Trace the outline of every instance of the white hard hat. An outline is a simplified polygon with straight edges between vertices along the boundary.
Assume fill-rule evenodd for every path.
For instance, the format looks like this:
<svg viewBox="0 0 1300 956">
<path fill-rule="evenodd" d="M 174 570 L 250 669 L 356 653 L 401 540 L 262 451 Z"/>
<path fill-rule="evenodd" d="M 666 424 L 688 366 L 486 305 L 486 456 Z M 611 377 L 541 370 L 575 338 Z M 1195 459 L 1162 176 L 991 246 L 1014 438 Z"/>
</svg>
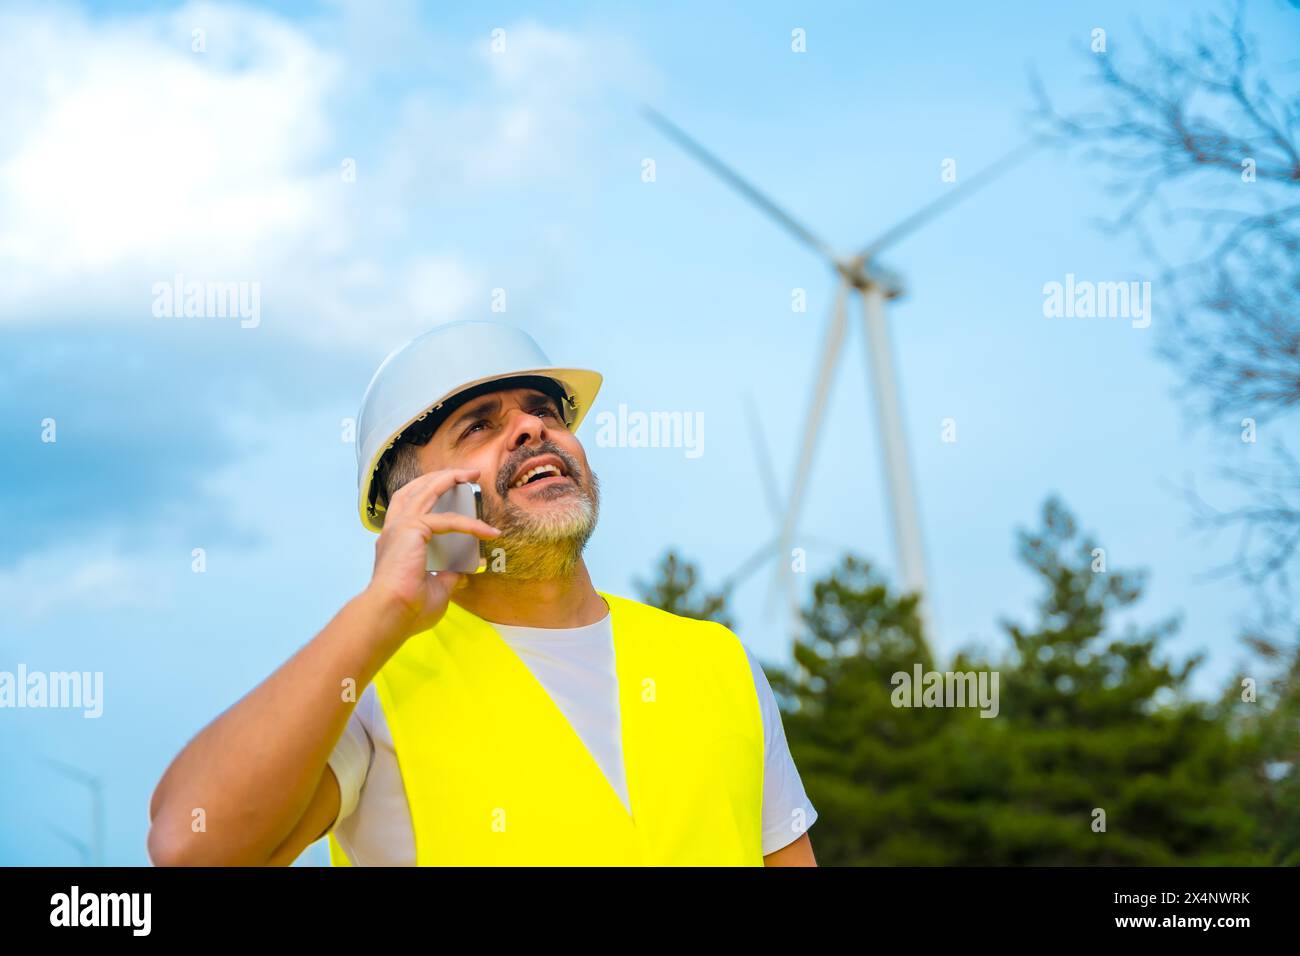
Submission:
<svg viewBox="0 0 1300 956">
<path fill-rule="evenodd" d="M 360 519 L 366 528 L 379 533 L 387 506 L 376 476 L 380 460 L 408 427 L 434 413 L 458 394 L 490 382 L 525 376 L 536 376 L 554 381 L 559 387 L 557 394 L 570 431 L 576 431 L 593 402 L 604 378 L 593 370 L 554 367 L 531 336 L 514 327 L 493 321 L 474 320 L 450 323 L 433 328 L 391 353 L 379 366 L 365 392 L 357 420 L 357 451 Z"/>
</svg>

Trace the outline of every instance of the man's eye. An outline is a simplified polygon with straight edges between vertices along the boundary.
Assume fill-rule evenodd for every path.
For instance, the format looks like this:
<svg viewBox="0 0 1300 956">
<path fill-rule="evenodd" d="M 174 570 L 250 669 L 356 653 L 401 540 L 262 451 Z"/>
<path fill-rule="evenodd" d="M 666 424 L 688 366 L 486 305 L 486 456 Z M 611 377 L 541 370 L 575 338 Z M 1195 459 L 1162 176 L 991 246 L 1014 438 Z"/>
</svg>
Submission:
<svg viewBox="0 0 1300 956">
<path fill-rule="evenodd" d="M 552 417 L 555 417 L 555 411 L 550 405 L 538 406 L 534 411 L 535 414 L 546 414 Z"/>
<path fill-rule="evenodd" d="M 487 424 L 485 419 L 479 419 L 464 432 L 462 437 L 467 436 L 475 431 L 479 425 Z"/>
</svg>

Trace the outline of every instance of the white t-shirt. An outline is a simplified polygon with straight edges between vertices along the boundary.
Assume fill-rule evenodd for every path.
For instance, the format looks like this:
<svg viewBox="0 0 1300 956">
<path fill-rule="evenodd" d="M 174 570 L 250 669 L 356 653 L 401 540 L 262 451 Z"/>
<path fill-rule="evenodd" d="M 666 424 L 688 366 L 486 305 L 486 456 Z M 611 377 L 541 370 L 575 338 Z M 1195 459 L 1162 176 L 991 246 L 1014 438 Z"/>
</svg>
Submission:
<svg viewBox="0 0 1300 956">
<path fill-rule="evenodd" d="M 331 831 L 356 866 L 414 866 L 416 858 L 412 823 L 393 742 L 373 685 L 367 685 L 328 761 L 340 783 L 341 799 L 340 814 Z M 556 629 L 493 625 L 548 692 L 587 747 L 624 803 L 629 806 L 623 762 L 611 618 L 608 614 L 602 621 L 578 628 Z M 762 851 L 765 856 L 793 842 L 817 819 L 817 812 L 808 799 L 787 745 L 777 703 L 761 667 L 746 647 L 764 725 L 765 769 L 762 812 Z"/>
</svg>

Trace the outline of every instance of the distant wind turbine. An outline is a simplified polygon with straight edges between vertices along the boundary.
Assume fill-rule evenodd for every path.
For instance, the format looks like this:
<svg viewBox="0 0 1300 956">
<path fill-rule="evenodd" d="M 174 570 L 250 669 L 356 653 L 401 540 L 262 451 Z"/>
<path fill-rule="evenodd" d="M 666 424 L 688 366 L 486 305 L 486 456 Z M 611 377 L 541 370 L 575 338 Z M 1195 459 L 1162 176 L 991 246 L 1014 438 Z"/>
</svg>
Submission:
<svg viewBox="0 0 1300 956">
<path fill-rule="evenodd" d="M 777 529 L 776 533 L 750 556 L 730 575 L 723 582 L 721 588 L 723 594 L 728 596 L 753 572 L 777 555 L 784 518 L 773 465 L 752 394 L 746 394 L 746 413 L 756 461 L 756 471 L 761 481 L 765 499 Z M 842 542 L 800 532 L 800 539 L 830 551 L 844 552 L 849 547 Z M 798 610 L 792 591 L 787 593 L 791 618 L 797 620 Z M 769 591 L 767 605 L 764 610 L 764 617 L 771 617 L 771 604 L 777 592 Z"/>
<path fill-rule="evenodd" d="M 55 771 L 86 787 L 90 795 L 91 807 L 91 838 L 89 842 L 83 841 L 64 829 L 47 823 L 46 827 L 62 840 L 75 848 L 88 866 L 102 866 L 104 862 L 104 839 L 105 835 L 104 790 L 102 777 L 60 760 L 40 755 L 37 759 Z"/>
</svg>

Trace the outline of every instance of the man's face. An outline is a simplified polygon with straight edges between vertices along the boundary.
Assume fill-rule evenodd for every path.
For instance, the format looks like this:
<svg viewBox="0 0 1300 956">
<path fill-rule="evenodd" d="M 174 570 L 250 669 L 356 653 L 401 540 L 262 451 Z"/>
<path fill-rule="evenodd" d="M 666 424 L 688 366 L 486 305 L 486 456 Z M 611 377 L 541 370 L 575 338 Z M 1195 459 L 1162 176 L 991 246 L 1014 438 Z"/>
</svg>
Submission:
<svg viewBox="0 0 1300 956">
<path fill-rule="evenodd" d="M 595 527 L 599 503 L 598 482 L 575 435 L 566 428 L 554 398 L 532 388 L 513 388 L 481 395 L 456 409 L 417 453 L 423 472 L 451 468 L 479 468 L 485 521 L 503 531 L 488 547 L 504 549 L 504 575 L 530 579 L 556 577 L 571 571 Z M 516 484 L 541 467 L 525 484 Z"/>
</svg>

